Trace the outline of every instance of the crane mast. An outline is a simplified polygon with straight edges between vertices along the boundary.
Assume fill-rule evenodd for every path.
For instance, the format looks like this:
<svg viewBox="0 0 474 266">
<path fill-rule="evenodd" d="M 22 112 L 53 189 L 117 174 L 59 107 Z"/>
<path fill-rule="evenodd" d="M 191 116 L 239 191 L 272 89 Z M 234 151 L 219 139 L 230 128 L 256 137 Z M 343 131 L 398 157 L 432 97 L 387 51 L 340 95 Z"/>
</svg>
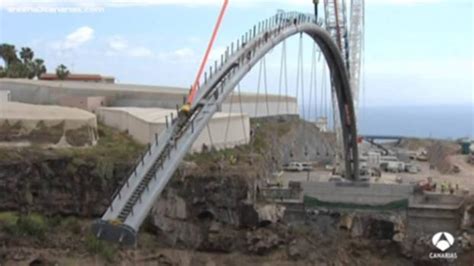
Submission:
<svg viewBox="0 0 474 266">
<path fill-rule="evenodd" d="M 360 83 L 361 71 L 363 46 L 364 38 L 364 0 L 351 0 L 350 26 L 349 33 L 349 45 L 350 49 L 349 54 L 349 70 L 351 86 L 357 115 L 359 99 Z"/>
</svg>

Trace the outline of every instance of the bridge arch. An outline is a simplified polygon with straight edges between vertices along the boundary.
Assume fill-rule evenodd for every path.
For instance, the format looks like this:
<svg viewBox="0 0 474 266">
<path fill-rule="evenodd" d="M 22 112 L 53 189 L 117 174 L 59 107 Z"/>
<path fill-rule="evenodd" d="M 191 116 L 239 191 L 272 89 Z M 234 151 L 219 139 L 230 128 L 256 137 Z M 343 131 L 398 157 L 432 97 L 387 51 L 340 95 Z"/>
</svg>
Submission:
<svg viewBox="0 0 474 266">
<path fill-rule="evenodd" d="M 170 126 L 160 134 L 156 141 L 143 156 L 140 162 L 133 170 L 126 182 L 115 194 L 112 202 L 102 218 L 92 225 L 92 231 L 98 238 L 119 242 L 130 245 L 135 244 L 138 230 L 148 214 L 154 203 L 163 190 L 176 169 L 194 142 L 223 102 L 246 75 L 271 49 L 286 39 L 297 34 L 307 34 L 318 44 L 327 61 L 335 89 L 341 123 L 345 164 L 345 177 L 354 180 L 358 180 L 358 161 L 357 134 L 355 120 L 354 107 L 348 75 L 340 52 L 328 33 L 314 22 L 314 16 L 296 13 L 287 13 L 273 17 L 259 25 L 258 32 L 256 27 L 244 35 L 241 42 L 237 45 L 235 53 L 233 47 L 223 55 L 221 65 L 201 86 L 191 107 L 189 112 L 179 114 L 177 118 L 171 120 Z"/>
<path fill-rule="evenodd" d="M 249 43 L 249 48 L 245 49 L 243 55 L 237 56 L 234 61 L 230 60 L 223 68 L 225 73 L 226 69 L 230 69 L 236 66 L 236 63 L 244 63 L 224 86 L 223 92 L 225 95 L 218 104 L 221 104 L 237 85 L 246 75 L 267 53 L 284 40 L 298 34 L 305 34 L 311 37 L 319 47 L 325 58 L 329 68 L 336 94 L 342 131 L 345 166 L 345 177 L 352 180 L 357 180 L 359 175 L 357 139 L 357 129 L 355 117 L 355 113 L 354 100 L 351 91 L 350 83 L 347 71 L 339 49 L 329 35 L 326 30 L 311 22 L 300 24 L 294 24 L 294 27 L 290 27 L 280 31 L 273 38 L 268 38 L 268 42 L 254 50 L 251 46 L 256 44 Z M 254 53 L 249 60 L 245 60 L 248 54 L 253 52 Z M 224 73 L 220 78 L 226 78 Z M 200 91 L 205 92 L 206 88 Z"/>
</svg>

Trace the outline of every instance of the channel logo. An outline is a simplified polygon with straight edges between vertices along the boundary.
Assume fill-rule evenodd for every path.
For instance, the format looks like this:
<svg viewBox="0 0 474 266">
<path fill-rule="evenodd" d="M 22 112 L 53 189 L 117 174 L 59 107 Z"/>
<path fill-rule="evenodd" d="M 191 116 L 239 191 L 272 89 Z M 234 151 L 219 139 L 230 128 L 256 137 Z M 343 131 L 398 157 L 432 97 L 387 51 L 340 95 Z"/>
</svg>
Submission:
<svg viewBox="0 0 474 266">
<path fill-rule="evenodd" d="M 450 233 L 446 232 L 439 232 L 434 235 L 433 234 L 432 241 L 433 245 L 443 252 L 451 247 L 454 243 L 454 238 Z"/>
<path fill-rule="evenodd" d="M 438 253 L 432 252 L 428 255 L 432 259 L 456 259 L 457 257 L 457 253 L 453 252 L 444 252 L 454 245 L 455 240 L 452 234 L 451 234 L 447 232 L 439 232 L 435 234 L 434 234 L 432 238 L 432 244 L 443 253 Z"/>
</svg>

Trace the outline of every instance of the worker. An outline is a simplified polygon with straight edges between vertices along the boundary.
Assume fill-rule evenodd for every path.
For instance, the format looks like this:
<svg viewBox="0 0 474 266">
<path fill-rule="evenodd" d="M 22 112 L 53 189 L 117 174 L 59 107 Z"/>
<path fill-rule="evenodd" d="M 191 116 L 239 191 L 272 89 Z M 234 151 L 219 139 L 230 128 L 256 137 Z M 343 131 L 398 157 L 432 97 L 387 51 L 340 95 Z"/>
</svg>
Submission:
<svg viewBox="0 0 474 266">
<path fill-rule="evenodd" d="M 444 180 L 441 184 L 441 193 L 445 193 L 444 192 L 446 189 L 446 183 Z"/>
<path fill-rule="evenodd" d="M 185 103 L 181 108 L 180 111 L 178 115 L 181 114 L 183 114 L 188 115 L 191 109 L 191 105 L 189 103 Z"/>
</svg>

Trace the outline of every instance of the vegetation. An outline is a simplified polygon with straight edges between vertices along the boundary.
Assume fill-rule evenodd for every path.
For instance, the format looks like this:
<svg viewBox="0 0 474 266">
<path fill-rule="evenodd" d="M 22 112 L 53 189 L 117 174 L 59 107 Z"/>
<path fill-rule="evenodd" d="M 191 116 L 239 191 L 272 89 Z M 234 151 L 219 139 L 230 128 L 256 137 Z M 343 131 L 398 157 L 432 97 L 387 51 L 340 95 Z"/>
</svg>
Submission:
<svg viewBox="0 0 474 266">
<path fill-rule="evenodd" d="M 0 212 L 0 229 L 4 234 L 12 239 L 16 239 L 21 238 L 31 240 L 39 240 L 45 243 L 54 242 L 57 234 L 64 235 L 69 235 L 76 239 L 78 243 L 69 243 L 74 246 L 78 244 L 83 247 L 86 251 L 92 254 L 97 255 L 110 262 L 114 260 L 119 249 L 116 245 L 96 239 L 93 235 L 88 234 L 84 237 L 81 236 L 84 224 L 78 218 L 71 216 L 66 217 L 60 216 L 46 217 L 36 213 L 32 213 L 27 215 L 21 215 L 16 212 Z M 86 221 L 87 225 L 89 225 L 89 221 Z"/>
<path fill-rule="evenodd" d="M 65 149 L 58 149 L 57 152 L 61 155 L 65 155 L 74 158 L 72 162 L 74 166 L 79 166 L 82 164 L 86 164 L 89 160 L 97 163 L 96 167 L 97 167 L 96 171 L 103 174 L 105 176 L 109 176 L 110 173 L 109 164 L 124 162 L 128 163 L 135 160 L 138 156 L 139 153 L 143 152 L 145 146 L 136 142 L 125 133 L 119 132 L 99 123 L 98 128 L 99 139 L 97 145 L 88 148 L 72 149 L 69 148 Z"/>
<path fill-rule="evenodd" d="M 85 245 L 87 251 L 92 254 L 96 254 L 100 256 L 106 260 L 110 262 L 114 261 L 114 259 L 116 256 L 118 250 L 117 246 L 116 246 L 111 243 L 107 243 L 103 241 L 98 239 L 94 236 L 92 234 L 88 234 L 86 237 L 85 242 L 84 241 Z"/>
<path fill-rule="evenodd" d="M 234 164 L 235 158 L 243 158 L 253 154 L 258 154 L 262 155 L 267 152 L 270 144 L 268 142 L 276 132 L 278 137 L 282 137 L 289 132 L 294 124 L 292 122 L 280 123 L 269 123 L 261 119 L 252 119 L 251 124 L 253 135 L 249 144 L 226 149 L 217 150 L 211 149 L 204 150 L 200 153 L 189 154 L 186 158 L 186 160 L 195 162 L 199 164 L 208 162 L 209 161 L 226 160 L 233 164 Z"/>
<path fill-rule="evenodd" d="M 43 239 L 48 229 L 48 225 L 46 219 L 42 216 L 38 214 L 19 215 L 13 212 L 6 212 L 0 214 L 0 223 L 4 231 L 12 235 L 17 237 L 22 236 L 34 237 L 39 239 Z"/>
<path fill-rule="evenodd" d="M 69 71 L 65 65 L 62 64 L 60 65 L 56 68 L 56 74 L 59 79 L 62 80 L 66 79 L 70 72 Z"/>
<path fill-rule="evenodd" d="M 0 45 L 0 58 L 2 58 L 5 64 L 4 67 L 0 67 L 0 78 L 4 77 L 13 78 L 27 78 L 32 79 L 40 76 L 47 71 L 43 59 L 39 58 L 34 58 L 34 53 L 32 49 L 28 47 L 22 47 L 19 53 L 19 57 L 17 54 L 17 50 L 14 45 L 4 43 Z"/>
</svg>

